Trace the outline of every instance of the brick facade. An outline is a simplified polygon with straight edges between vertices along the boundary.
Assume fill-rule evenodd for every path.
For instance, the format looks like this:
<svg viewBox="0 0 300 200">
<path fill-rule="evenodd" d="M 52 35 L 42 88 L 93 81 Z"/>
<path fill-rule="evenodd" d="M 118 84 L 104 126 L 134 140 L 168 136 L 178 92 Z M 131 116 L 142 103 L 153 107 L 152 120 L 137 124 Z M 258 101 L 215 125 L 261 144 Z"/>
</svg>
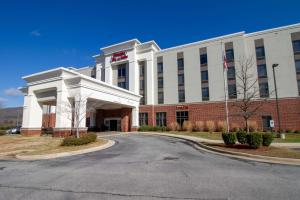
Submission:
<svg viewBox="0 0 300 200">
<path fill-rule="evenodd" d="M 76 129 L 67 129 L 59 128 L 55 128 L 54 127 L 52 136 L 55 137 L 64 137 L 75 136 L 76 134 Z M 80 136 L 86 135 L 87 133 L 87 128 L 82 128 L 84 129 L 80 129 L 79 132 Z"/>
<path fill-rule="evenodd" d="M 55 115 L 56 117 L 55 113 L 46 113 L 48 114 L 43 114 L 42 127 L 45 128 L 51 128 L 55 127 L 55 122 L 56 118 Z"/>
<path fill-rule="evenodd" d="M 219 121 L 225 120 L 225 109 L 224 102 L 205 102 L 201 103 L 197 103 L 174 105 L 157 105 L 153 106 L 149 105 L 144 105 L 140 106 L 140 112 L 148 112 L 148 125 L 155 125 L 156 117 L 156 112 L 167 112 L 167 124 L 171 123 L 176 121 L 176 111 L 183 110 L 189 110 L 189 121 L 195 122 L 196 121 L 203 121 L 212 120 L 216 122 Z M 300 98 L 292 98 L 288 99 L 279 99 L 279 106 L 281 118 L 281 126 L 283 130 L 300 130 Z M 263 129 L 262 116 L 272 116 L 272 118 L 275 122 L 275 129 L 278 129 L 277 115 L 276 108 L 276 101 L 273 99 L 268 99 L 254 116 L 249 120 L 256 121 L 259 129 Z M 230 123 L 235 123 L 243 127 L 244 125 L 244 120 L 237 114 L 239 113 L 237 108 L 233 106 L 233 102 L 228 102 L 229 112 L 229 119 Z M 257 101 L 258 104 L 262 102 Z"/>
<path fill-rule="evenodd" d="M 21 131 L 21 135 L 24 136 L 41 136 L 41 129 L 36 129 L 22 128 Z"/>
</svg>

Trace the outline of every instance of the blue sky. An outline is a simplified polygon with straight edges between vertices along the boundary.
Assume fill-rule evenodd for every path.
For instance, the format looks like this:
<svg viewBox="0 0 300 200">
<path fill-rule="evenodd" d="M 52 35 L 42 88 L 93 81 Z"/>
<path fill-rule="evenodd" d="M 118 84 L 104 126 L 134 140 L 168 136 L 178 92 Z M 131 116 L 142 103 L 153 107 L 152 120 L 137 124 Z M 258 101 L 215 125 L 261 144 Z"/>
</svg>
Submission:
<svg viewBox="0 0 300 200">
<path fill-rule="evenodd" d="M 23 106 L 23 96 L 15 89 L 23 84 L 22 76 L 60 66 L 75 66 L 79 67 L 94 64 L 93 55 L 98 54 L 101 47 L 133 38 L 137 38 L 141 41 L 155 40 L 161 48 L 165 48 L 213 37 L 241 31 L 251 32 L 300 22 L 300 1 L 265 1 L 261 0 L 243 1 L 219 1 L 213 0 L 207 1 L 191 0 L 139 1 L 130 0 L 96 1 L 87 0 L 59 1 L 54 0 L 48 1 L 18 1 L 10 0 L 0 2 L 0 68 L 2 72 L 0 82 L 0 100 L 6 107 Z"/>
</svg>

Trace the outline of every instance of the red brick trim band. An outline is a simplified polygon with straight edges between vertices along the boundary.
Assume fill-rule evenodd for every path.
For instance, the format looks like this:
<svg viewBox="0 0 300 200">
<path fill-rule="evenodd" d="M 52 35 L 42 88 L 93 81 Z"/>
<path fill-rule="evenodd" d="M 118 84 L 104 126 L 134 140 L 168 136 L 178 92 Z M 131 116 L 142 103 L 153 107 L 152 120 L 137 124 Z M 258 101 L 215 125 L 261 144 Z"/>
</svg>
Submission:
<svg viewBox="0 0 300 200">
<path fill-rule="evenodd" d="M 74 129 L 68 128 L 54 128 L 53 133 L 53 137 L 67 137 L 71 136 L 76 135 L 76 129 L 72 128 Z M 80 128 L 79 131 L 80 136 L 86 135 L 87 133 L 87 128 Z"/>
<path fill-rule="evenodd" d="M 21 135 L 24 136 L 41 136 L 41 128 L 21 128 Z"/>
</svg>

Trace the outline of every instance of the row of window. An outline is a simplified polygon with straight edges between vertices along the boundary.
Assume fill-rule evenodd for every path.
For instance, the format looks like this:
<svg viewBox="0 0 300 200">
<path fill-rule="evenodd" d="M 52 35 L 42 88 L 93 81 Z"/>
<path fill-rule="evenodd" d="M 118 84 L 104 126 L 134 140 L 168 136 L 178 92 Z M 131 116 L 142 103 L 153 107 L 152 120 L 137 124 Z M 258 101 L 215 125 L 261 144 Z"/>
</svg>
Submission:
<svg viewBox="0 0 300 200">
<path fill-rule="evenodd" d="M 167 113 L 165 112 L 156 112 L 156 126 L 167 126 Z M 189 116 L 188 111 L 176 111 L 176 120 L 179 125 L 182 126 L 183 122 L 189 119 Z M 139 113 L 139 126 L 149 125 L 148 124 L 148 113 L 144 112 L 146 113 Z"/>
</svg>

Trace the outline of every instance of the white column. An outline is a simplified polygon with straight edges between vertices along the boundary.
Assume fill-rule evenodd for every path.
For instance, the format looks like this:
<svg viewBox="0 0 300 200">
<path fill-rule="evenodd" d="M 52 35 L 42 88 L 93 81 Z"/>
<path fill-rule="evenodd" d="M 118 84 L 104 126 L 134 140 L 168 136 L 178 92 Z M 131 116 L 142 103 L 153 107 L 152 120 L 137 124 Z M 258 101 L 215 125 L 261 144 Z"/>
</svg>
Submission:
<svg viewBox="0 0 300 200">
<path fill-rule="evenodd" d="M 71 129 L 72 125 L 72 104 L 68 98 L 68 94 L 67 91 L 63 90 L 59 91 L 57 91 L 56 110 L 56 121 L 55 128 L 64 129 Z"/>
<path fill-rule="evenodd" d="M 154 103 L 154 76 L 153 59 L 151 60 L 147 60 L 146 63 L 146 94 L 147 92 L 146 97 L 147 98 L 146 100 L 147 104 L 153 105 Z"/>
<path fill-rule="evenodd" d="M 78 118 L 79 122 L 79 126 L 77 127 L 82 128 L 86 128 L 86 111 L 87 113 L 86 109 L 87 99 L 86 97 L 83 97 L 79 95 L 75 97 L 75 117 L 74 115 L 75 120 L 77 120 Z M 78 123 L 75 121 L 75 125 L 76 124 Z M 76 119 L 76 115 L 77 115 L 77 119 Z"/>
<path fill-rule="evenodd" d="M 132 115 L 131 119 L 132 117 L 132 122 L 131 127 L 134 128 L 138 128 L 139 126 L 139 108 L 138 106 L 133 108 L 132 109 Z"/>
<path fill-rule="evenodd" d="M 36 96 L 33 92 L 29 92 L 28 94 L 24 96 L 23 118 L 22 124 L 22 128 L 27 129 L 41 129 L 42 125 L 42 118 L 43 112 L 42 107 L 37 100 Z"/>
</svg>

